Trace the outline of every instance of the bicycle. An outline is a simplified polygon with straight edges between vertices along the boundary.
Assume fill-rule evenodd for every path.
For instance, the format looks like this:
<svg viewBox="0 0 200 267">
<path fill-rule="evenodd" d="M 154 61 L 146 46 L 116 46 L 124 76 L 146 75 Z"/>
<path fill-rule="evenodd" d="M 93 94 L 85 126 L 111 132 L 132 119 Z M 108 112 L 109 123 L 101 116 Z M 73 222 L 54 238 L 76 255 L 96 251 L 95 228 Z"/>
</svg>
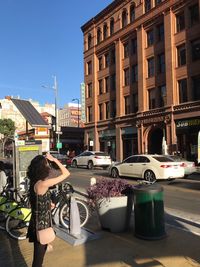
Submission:
<svg viewBox="0 0 200 267">
<path fill-rule="evenodd" d="M 11 188 L 5 188 L 3 194 L 1 195 L 6 195 L 1 198 L 2 202 L 0 204 L 1 218 L 1 222 L 3 222 L 5 226 L 6 227 L 0 227 L 1 229 L 6 230 L 9 235 L 14 238 L 20 240 L 22 240 L 26 238 L 27 227 L 28 227 L 31 216 L 31 212 L 29 200 L 27 192 L 23 193 L 20 192 L 20 188 L 15 189 Z"/>
<path fill-rule="evenodd" d="M 53 225 L 61 226 L 69 230 L 70 226 L 70 201 L 71 197 L 74 192 L 72 185 L 66 182 L 60 189 L 53 190 L 52 193 L 53 202 L 55 203 L 55 208 L 52 209 L 52 217 Z M 15 239 L 22 240 L 26 239 L 27 231 L 29 224 L 31 216 L 31 210 L 27 208 L 22 202 L 20 207 L 20 204 L 10 211 L 9 212 L 6 221 L 6 230 L 9 235 Z M 75 198 L 78 206 L 80 217 L 80 227 L 84 226 L 88 220 L 89 216 L 89 210 L 86 203 L 83 200 Z"/>
</svg>

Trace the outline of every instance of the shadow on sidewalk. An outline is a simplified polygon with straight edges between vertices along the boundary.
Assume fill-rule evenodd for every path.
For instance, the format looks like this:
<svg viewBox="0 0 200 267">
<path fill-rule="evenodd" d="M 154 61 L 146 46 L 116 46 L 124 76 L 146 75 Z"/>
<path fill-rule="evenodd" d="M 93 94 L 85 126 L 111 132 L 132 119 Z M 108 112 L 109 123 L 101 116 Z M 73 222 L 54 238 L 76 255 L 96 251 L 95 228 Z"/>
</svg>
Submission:
<svg viewBox="0 0 200 267">
<path fill-rule="evenodd" d="M 0 266 L 3 267 L 28 267 L 28 266 L 25 261 L 21 251 L 18 244 L 19 241 L 12 239 L 3 231 L 0 231 Z"/>
<path fill-rule="evenodd" d="M 190 266 L 200 266 L 200 256 L 199 251 L 200 237 L 188 231 L 187 227 L 186 227 L 179 222 L 181 218 L 167 214 L 165 215 L 170 216 L 174 226 L 170 226 L 165 222 L 166 226 L 165 226 L 167 237 L 159 240 L 145 240 L 134 237 L 134 219 L 132 215 L 130 226 L 131 226 L 126 232 L 114 234 L 104 230 L 100 239 L 85 243 L 85 256 L 86 266 L 109 266 L 127 266 L 125 265 L 136 267 L 140 266 L 145 267 L 158 267 L 164 266 L 169 267 L 174 266 L 178 267 L 179 266 L 183 267 Z M 98 217 L 93 218 L 93 226 L 96 225 L 96 231 L 99 226 Z M 182 219 L 182 222 L 190 224 L 192 226 L 200 226 L 191 222 L 186 219 Z"/>
</svg>

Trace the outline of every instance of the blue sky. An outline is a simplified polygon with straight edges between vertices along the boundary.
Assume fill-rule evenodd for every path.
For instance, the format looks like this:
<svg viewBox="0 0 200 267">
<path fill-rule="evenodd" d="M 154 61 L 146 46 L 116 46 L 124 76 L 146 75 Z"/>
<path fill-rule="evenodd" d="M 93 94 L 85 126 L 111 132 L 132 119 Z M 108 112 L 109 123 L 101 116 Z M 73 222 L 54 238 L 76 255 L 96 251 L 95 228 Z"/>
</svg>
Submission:
<svg viewBox="0 0 200 267">
<path fill-rule="evenodd" d="M 42 88 L 42 85 L 47 85 L 50 89 L 53 85 L 53 75 L 56 75 L 58 83 L 58 102 L 60 107 L 69 102 L 74 98 L 80 98 L 80 83 L 84 80 L 83 71 L 83 35 L 80 28 L 84 24 L 112 2 L 112 0 L 79 0 L 75 1 L 67 0 L 0 0 L 0 100 L 7 95 L 18 96 L 22 99 L 32 99 L 38 101 L 42 104 L 46 103 L 54 103 L 54 90 Z"/>
</svg>

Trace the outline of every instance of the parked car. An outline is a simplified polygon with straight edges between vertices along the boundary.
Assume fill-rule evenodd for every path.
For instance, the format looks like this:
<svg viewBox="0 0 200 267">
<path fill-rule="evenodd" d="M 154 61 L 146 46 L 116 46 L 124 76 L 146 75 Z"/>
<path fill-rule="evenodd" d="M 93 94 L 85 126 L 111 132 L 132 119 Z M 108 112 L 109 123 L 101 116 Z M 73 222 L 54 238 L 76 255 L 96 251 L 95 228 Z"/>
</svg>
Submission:
<svg viewBox="0 0 200 267">
<path fill-rule="evenodd" d="M 113 164 L 109 169 L 109 173 L 111 177 L 116 178 L 123 176 L 139 178 L 147 180 L 152 182 L 159 179 L 169 179 L 180 178 L 184 177 L 184 169 L 180 164 L 165 156 L 161 155 L 155 155 L 146 154 L 142 155 L 134 155 L 127 158 L 123 162 Z"/>
<path fill-rule="evenodd" d="M 196 168 L 195 163 L 196 162 L 188 161 L 187 160 L 176 155 L 167 155 L 167 157 L 168 157 L 176 162 L 179 162 L 184 169 L 185 175 L 185 177 L 195 172 L 196 172 Z"/>
<path fill-rule="evenodd" d="M 56 158 L 65 166 L 67 166 L 67 162 L 68 156 L 60 153 L 57 151 L 49 151 L 49 152 L 52 156 Z"/>
<path fill-rule="evenodd" d="M 93 169 L 95 167 L 100 167 L 107 168 L 111 163 L 111 159 L 109 155 L 107 153 L 99 151 L 84 151 L 84 152 L 73 158 L 71 163 L 73 167 L 85 166 L 89 169 Z"/>
</svg>

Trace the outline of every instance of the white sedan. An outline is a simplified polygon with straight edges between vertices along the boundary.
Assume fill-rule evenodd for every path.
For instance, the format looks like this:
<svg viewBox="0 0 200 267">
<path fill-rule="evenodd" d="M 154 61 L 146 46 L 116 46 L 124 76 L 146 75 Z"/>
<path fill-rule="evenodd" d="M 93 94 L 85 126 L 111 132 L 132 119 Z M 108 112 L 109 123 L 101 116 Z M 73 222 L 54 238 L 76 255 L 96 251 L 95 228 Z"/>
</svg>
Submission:
<svg viewBox="0 0 200 267">
<path fill-rule="evenodd" d="M 161 155 L 153 155 L 145 154 L 143 155 L 134 155 L 127 158 L 123 161 L 119 163 L 114 164 L 109 168 L 109 172 L 110 176 L 114 178 L 118 178 L 119 176 L 123 176 L 139 178 L 152 182 L 158 179 L 169 179 L 180 178 L 184 177 L 184 169 L 179 162 L 176 162 L 169 158 Z"/>
<path fill-rule="evenodd" d="M 185 177 L 195 172 L 196 172 L 197 169 L 195 165 L 195 162 L 186 160 L 186 159 L 180 157 L 175 155 L 168 155 L 166 156 L 177 162 L 179 162 L 184 169 L 185 175 Z"/>
<path fill-rule="evenodd" d="M 85 151 L 72 159 L 71 165 L 74 167 L 84 166 L 88 168 L 88 169 L 92 169 L 95 167 L 100 167 L 107 168 L 111 163 L 111 159 L 109 155 L 107 153 L 99 151 Z"/>
</svg>

